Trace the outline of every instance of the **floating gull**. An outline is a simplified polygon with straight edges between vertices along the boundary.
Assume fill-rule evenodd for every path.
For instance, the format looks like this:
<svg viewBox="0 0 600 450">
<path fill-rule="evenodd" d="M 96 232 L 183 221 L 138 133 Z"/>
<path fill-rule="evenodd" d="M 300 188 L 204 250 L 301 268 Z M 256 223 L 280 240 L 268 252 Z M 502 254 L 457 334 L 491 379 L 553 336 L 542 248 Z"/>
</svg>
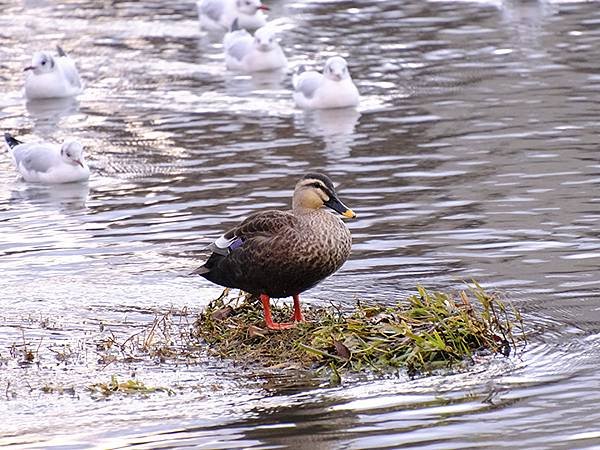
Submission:
<svg viewBox="0 0 600 450">
<path fill-rule="evenodd" d="M 351 78 L 347 68 L 347 63 L 344 58 L 337 56 L 328 59 L 323 70 L 323 74 L 313 71 L 304 71 L 304 67 L 300 67 L 300 71 L 293 76 L 293 85 L 295 90 L 293 97 L 296 103 L 300 108 L 309 109 L 321 109 L 351 107 L 357 106 L 359 102 L 359 93 Z"/>
<path fill-rule="evenodd" d="M 73 140 L 66 140 L 61 146 L 48 143 L 23 143 L 12 137 L 9 133 L 5 133 L 4 140 L 17 169 L 26 181 L 53 184 L 88 180 L 90 171 L 83 157 L 83 148 L 81 144 Z"/>
<path fill-rule="evenodd" d="M 198 0 L 197 5 L 198 13 L 202 29 L 217 31 L 224 31 L 229 30 L 233 22 L 237 17 L 240 28 L 254 30 L 263 26 L 266 24 L 266 16 L 263 11 L 270 9 L 267 6 L 263 5 L 260 0 Z"/>
<path fill-rule="evenodd" d="M 275 30 L 267 26 L 259 28 L 254 34 L 254 37 L 245 30 L 239 28 L 237 18 L 233 23 L 231 31 L 225 35 L 223 43 L 225 54 L 225 61 L 228 69 L 246 72 L 256 72 L 277 70 L 287 66 L 287 59 L 277 41 Z"/>
<path fill-rule="evenodd" d="M 82 92 L 82 86 L 78 71 L 73 60 L 68 56 L 60 46 L 57 46 L 57 50 L 58 56 L 54 57 L 48 52 L 37 52 L 33 55 L 31 65 L 24 69 L 27 73 L 25 83 L 25 94 L 28 99 L 54 98 L 74 96 Z"/>
</svg>

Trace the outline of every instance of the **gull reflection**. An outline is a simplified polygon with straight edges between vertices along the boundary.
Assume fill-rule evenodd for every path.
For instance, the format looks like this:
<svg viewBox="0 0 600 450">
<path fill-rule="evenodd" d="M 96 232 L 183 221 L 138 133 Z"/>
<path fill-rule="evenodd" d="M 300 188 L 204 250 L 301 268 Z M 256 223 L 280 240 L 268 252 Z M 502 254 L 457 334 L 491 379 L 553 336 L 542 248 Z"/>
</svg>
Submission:
<svg viewBox="0 0 600 450">
<path fill-rule="evenodd" d="M 86 202 L 89 195 L 90 188 L 88 182 L 76 183 L 69 183 L 49 185 L 19 182 L 12 191 L 10 199 L 11 203 L 16 202 L 25 202 L 44 209 L 49 209 L 63 211 L 77 211 L 86 209 Z"/>
<path fill-rule="evenodd" d="M 356 139 L 355 128 L 361 115 L 355 108 L 340 108 L 338 109 L 324 109 L 308 111 L 304 111 L 301 115 L 297 116 L 298 122 L 297 126 L 305 128 L 310 135 L 323 138 L 325 143 L 325 151 L 328 156 L 334 159 L 338 159 L 350 156 L 350 147 Z"/>
<path fill-rule="evenodd" d="M 515 47 L 527 54 L 533 57 L 539 57 L 546 53 L 541 37 L 549 17 L 556 14 L 560 11 L 560 7 L 555 2 L 547 0 L 532 1 L 512 0 L 505 0 L 502 4 L 501 12 L 503 21 L 506 26 L 511 29 L 512 42 Z"/>
<path fill-rule="evenodd" d="M 52 132 L 56 127 L 61 119 L 77 113 L 79 110 L 79 101 L 74 97 L 66 97 L 62 98 L 54 98 L 30 100 L 26 102 L 26 108 L 34 122 L 34 134 L 47 134 L 44 132 Z"/>
<path fill-rule="evenodd" d="M 282 84 L 286 77 L 286 72 L 282 70 L 275 70 L 277 71 L 262 72 L 258 72 L 251 74 L 229 73 L 225 76 L 225 86 L 227 94 L 239 96 L 246 96 L 258 90 L 278 90 L 282 88 Z"/>
</svg>

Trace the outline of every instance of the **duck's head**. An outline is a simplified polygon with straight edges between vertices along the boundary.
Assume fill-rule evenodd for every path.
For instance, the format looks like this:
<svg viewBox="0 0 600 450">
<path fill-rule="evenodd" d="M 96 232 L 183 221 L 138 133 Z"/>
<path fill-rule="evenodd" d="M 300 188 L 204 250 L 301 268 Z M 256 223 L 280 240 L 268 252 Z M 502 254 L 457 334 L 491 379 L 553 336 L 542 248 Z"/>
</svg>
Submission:
<svg viewBox="0 0 600 450">
<path fill-rule="evenodd" d="M 330 178 L 323 174 L 317 173 L 308 173 L 297 183 L 295 189 L 293 197 L 293 209 L 303 208 L 304 209 L 311 209 L 315 210 L 325 206 L 335 211 L 348 218 L 355 218 L 356 214 L 339 200 L 332 182 Z"/>
<path fill-rule="evenodd" d="M 268 27 L 261 27 L 255 31 L 254 36 L 254 45 L 259 51 L 266 52 L 271 51 L 277 44 L 276 35 L 275 30 Z"/>
<path fill-rule="evenodd" d="M 236 0 L 236 7 L 239 12 L 245 14 L 249 15 L 253 15 L 260 10 L 264 10 L 268 11 L 270 9 L 266 5 L 262 4 L 260 0 Z"/>
<path fill-rule="evenodd" d="M 64 142 L 61 147 L 61 156 L 66 163 L 73 165 L 78 165 L 83 168 L 84 167 L 83 152 L 83 146 L 78 142 L 74 140 L 69 139 Z"/>
<path fill-rule="evenodd" d="M 345 59 L 339 56 L 335 56 L 328 59 L 324 67 L 323 72 L 324 76 L 332 80 L 336 81 L 340 81 L 350 77 L 347 66 L 347 63 Z"/>
<path fill-rule="evenodd" d="M 55 66 L 55 62 L 52 56 L 44 52 L 35 52 L 32 58 L 31 65 L 24 68 L 24 71 L 28 71 L 30 70 L 37 75 L 52 72 Z"/>
</svg>

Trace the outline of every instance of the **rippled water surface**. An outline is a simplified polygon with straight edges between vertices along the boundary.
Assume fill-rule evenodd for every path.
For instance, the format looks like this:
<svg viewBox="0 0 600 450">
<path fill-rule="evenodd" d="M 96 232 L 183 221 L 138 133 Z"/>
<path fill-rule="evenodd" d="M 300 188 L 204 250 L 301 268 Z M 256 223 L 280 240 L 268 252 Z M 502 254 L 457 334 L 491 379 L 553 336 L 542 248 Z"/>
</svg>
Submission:
<svg viewBox="0 0 600 450">
<path fill-rule="evenodd" d="M 0 153 L 0 365 L 0 446 L 11 448 L 293 448 L 297 449 L 426 448 L 600 448 L 599 334 L 600 328 L 600 220 L 599 93 L 600 8 L 597 2 L 555 1 L 269 1 L 291 68 L 308 61 L 319 67 L 330 54 L 344 55 L 363 98 L 359 110 L 302 113 L 293 106 L 290 73 L 248 76 L 225 71 L 219 36 L 200 32 L 194 2 L 25 1 L 4 3 L 0 17 L 1 65 L 0 128 L 26 140 L 77 137 L 85 144 L 93 174 L 88 184 L 45 187 L 18 181 L 7 153 Z M 349 226 L 353 235 L 353 255 L 340 272 L 304 295 L 305 302 L 353 302 L 357 297 L 392 303 L 409 295 L 418 283 L 435 289 L 454 290 L 473 277 L 488 288 L 498 290 L 522 310 L 535 337 L 519 358 L 493 360 L 466 373 L 409 380 L 405 377 L 349 383 L 337 388 L 315 386 L 308 382 L 257 377 L 221 361 L 112 363 L 101 360 L 94 345 L 109 335 L 122 337 L 145 331 L 157 315 L 173 310 L 173 322 L 190 320 L 221 289 L 188 273 L 202 261 L 202 247 L 255 209 L 287 207 L 295 180 L 308 170 L 323 170 L 335 180 L 341 198 L 360 215 Z M 33 51 L 59 43 L 77 60 L 87 88 L 76 101 L 25 104 L 21 96 L 23 69 Z M 124 396 L 101 400 L 84 389 L 113 376 L 142 379 L 149 386 L 172 386 L 176 395 Z M 27 345 L 38 363 L 18 365 L 13 355 Z"/>
</svg>

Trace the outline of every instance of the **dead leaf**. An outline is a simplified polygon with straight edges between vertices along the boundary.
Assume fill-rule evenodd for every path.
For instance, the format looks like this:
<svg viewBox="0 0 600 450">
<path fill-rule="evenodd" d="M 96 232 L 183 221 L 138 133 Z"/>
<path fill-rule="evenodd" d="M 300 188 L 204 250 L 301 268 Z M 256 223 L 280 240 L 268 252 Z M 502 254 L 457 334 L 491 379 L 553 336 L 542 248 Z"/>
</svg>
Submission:
<svg viewBox="0 0 600 450">
<path fill-rule="evenodd" d="M 211 318 L 214 320 L 222 320 L 228 317 L 233 312 L 233 308 L 231 306 L 227 306 L 218 310 L 211 314 Z"/>
<path fill-rule="evenodd" d="M 334 344 L 337 355 L 343 359 L 348 360 L 350 359 L 351 355 L 351 353 L 347 346 L 345 345 L 341 342 L 334 339 L 333 340 L 333 344 Z"/>
<path fill-rule="evenodd" d="M 260 337 L 264 338 L 267 330 L 264 329 L 253 325 L 249 325 L 251 326 L 248 326 L 248 334 L 251 338 L 256 337 Z"/>
</svg>

